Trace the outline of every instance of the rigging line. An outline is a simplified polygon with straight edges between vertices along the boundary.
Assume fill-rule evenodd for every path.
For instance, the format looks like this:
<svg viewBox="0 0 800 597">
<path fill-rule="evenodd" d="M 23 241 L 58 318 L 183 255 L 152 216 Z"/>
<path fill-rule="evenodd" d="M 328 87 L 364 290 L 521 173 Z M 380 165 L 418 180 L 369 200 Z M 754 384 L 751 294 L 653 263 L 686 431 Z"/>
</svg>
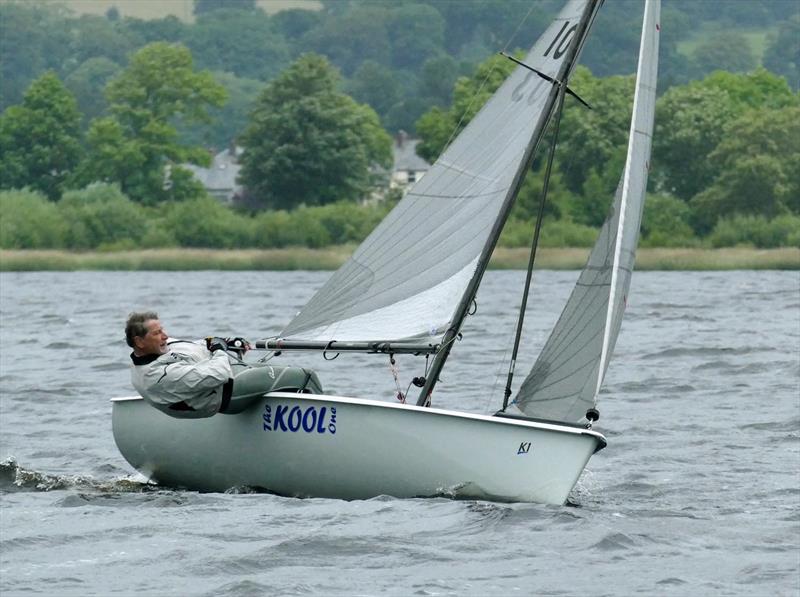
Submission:
<svg viewBox="0 0 800 597">
<path fill-rule="evenodd" d="M 503 51 L 507 51 L 512 42 L 528 19 L 533 11 L 535 4 L 530 2 L 530 6 L 527 12 L 514 31 L 508 40 L 503 48 Z"/>
<path fill-rule="evenodd" d="M 489 393 L 487 395 L 485 402 L 485 407 L 486 412 L 491 412 L 489 406 L 492 401 L 498 386 L 504 363 L 511 347 L 509 341 L 505 346 L 502 357 L 498 361 L 494 382 Z"/>
<path fill-rule="evenodd" d="M 461 129 L 461 126 L 467 114 L 475 103 L 477 97 L 486 85 L 492 74 L 498 69 L 495 65 L 487 74 L 480 86 L 473 95 L 467 107 L 462 113 L 460 118 L 447 141 L 443 147 L 439 155 L 444 154 Z M 526 14 L 504 46 L 503 51 L 506 51 L 513 40 L 519 32 L 521 28 L 530 16 L 535 5 L 532 3 Z"/>
<path fill-rule="evenodd" d="M 554 124 L 553 137 L 550 148 L 541 194 L 540 201 L 532 243 L 522 300 L 517 325 L 515 338 L 504 395 L 502 412 L 506 410 L 511 392 L 511 388 L 520 342 L 532 277 L 533 270 L 539 239 L 549 183 L 555 152 L 563 107 L 566 85 L 560 83 Z"/>
</svg>

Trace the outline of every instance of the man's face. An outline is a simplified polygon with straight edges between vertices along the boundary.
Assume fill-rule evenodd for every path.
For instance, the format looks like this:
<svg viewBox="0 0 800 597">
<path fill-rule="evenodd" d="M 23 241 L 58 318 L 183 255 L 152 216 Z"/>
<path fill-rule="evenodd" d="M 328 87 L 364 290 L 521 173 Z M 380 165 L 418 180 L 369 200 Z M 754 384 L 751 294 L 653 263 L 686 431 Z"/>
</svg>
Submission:
<svg viewBox="0 0 800 597">
<path fill-rule="evenodd" d="M 144 336 L 138 336 L 134 338 L 134 342 L 137 354 L 141 356 L 157 354 L 156 355 L 166 354 L 167 350 L 167 341 L 168 337 L 163 329 L 160 320 L 149 320 L 144 323 L 148 331 Z"/>
</svg>

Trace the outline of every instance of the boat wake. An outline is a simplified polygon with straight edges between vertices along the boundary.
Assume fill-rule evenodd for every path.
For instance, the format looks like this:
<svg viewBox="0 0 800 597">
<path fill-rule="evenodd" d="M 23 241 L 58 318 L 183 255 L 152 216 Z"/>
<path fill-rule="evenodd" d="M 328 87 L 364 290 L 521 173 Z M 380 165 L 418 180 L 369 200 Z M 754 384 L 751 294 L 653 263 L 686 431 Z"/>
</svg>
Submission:
<svg viewBox="0 0 800 597">
<path fill-rule="evenodd" d="M 142 475 L 129 476 L 108 480 L 100 480 L 88 475 L 54 475 L 26 469 L 18 464 L 15 458 L 12 457 L 0 462 L 0 493 L 23 492 L 45 492 L 70 489 L 93 490 L 104 492 L 140 492 L 152 490 L 156 490 L 157 486 L 149 482 Z"/>
<path fill-rule="evenodd" d="M 27 469 L 19 465 L 14 456 L 0 462 L 0 493 L 41 492 L 76 490 L 80 492 L 108 494 L 162 492 L 184 492 L 184 488 L 157 484 L 148 480 L 145 476 L 138 473 L 107 479 L 99 479 L 89 475 L 55 475 Z M 228 495 L 251 494 L 272 494 L 272 492 L 260 487 L 242 485 L 229 488 L 223 492 Z"/>
</svg>

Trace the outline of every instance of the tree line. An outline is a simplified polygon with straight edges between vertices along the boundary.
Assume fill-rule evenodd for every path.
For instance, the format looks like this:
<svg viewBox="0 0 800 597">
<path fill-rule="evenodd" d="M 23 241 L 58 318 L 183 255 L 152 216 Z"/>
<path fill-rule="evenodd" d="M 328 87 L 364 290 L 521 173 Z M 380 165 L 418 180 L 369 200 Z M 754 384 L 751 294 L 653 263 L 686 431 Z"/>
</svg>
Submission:
<svg viewBox="0 0 800 597">
<path fill-rule="evenodd" d="M 49 69 L 55 72 L 77 99 L 83 127 L 109 109 L 102 87 L 128 65 L 131 56 L 147 44 L 158 41 L 181 44 L 190 50 L 198 68 L 209 71 L 230 97 L 224 106 L 209 108 L 215 122 L 207 127 L 188 122 L 177 130 L 196 144 L 224 147 L 241 131 L 260 89 L 306 52 L 324 55 L 342 74 L 344 92 L 374 109 L 387 130 L 413 132 L 417 119 L 432 106 L 449 106 L 456 78 L 471 73 L 480 61 L 499 50 L 526 47 L 541 34 L 563 4 L 563 0 L 471 0 L 467 2 L 445 2 L 437 0 L 397 0 L 389 3 L 364 0 L 330 0 L 322 2 L 322 10 L 284 10 L 269 16 L 253 0 L 219 1 L 194 0 L 194 23 L 171 17 L 147 20 L 121 16 L 113 7 L 104 16 L 76 15 L 63 5 L 21 1 L 0 2 L 0 111 L 19 103 L 31 82 Z M 748 1 L 706 0 L 699 2 L 673 0 L 663 3 L 660 90 L 699 79 L 717 69 L 745 73 L 761 65 L 788 80 L 795 91 L 800 83 L 797 58 L 800 41 L 800 11 L 795 0 Z M 634 73 L 642 7 L 641 0 L 616 0 L 604 3 L 583 54 L 583 63 L 598 77 Z"/>
<path fill-rule="evenodd" d="M 745 74 L 716 71 L 701 80 L 671 87 L 658 98 L 648 201 L 644 223 L 645 238 L 666 246 L 692 245 L 712 233 L 720 222 L 743 217 L 756 217 L 769 221 L 780 216 L 795 218 L 800 214 L 800 99 L 784 79 L 761 68 Z M 551 181 L 547 213 L 550 218 L 596 228 L 604 221 L 624 164 L 634 85 L 634 76 L 594 77 L 586 67 L 578 67 L 569 84 L 592 106 L 591 110 L 568 100 L 562 120 L 557 156 Z M 454 130 L 463 129 L 514 66 L 504 57 L 493 57 L 481 64 L 473 77 L 458 80 L 450 109 L 434 108 L 422 116 L 416 127 L 422 139 L 418 152 L 431 161 L 441 152 Z M 537 161 L 519 196 L 514 218 L 526 222 L 534 216 L 544 165 Z"/>
<path fill-rule="evenodd" d="M 0 202 L 0 245 L 4 248 L 90 248 L 124 246 L 285 246 L 254 231 L 272 229 L 273 238 L 312 246 L 361 240 L 387 206 L 360 208 L 352 204 L 375 189 L 391 160 L 390 139 L 376 110 L 347 93 L 348 82 L 328 59 L 318 54 L 302 54 L 260 88 L 237 137 L 243 147 L 241 181 L 248 190 L 247 208 L 259 213 L 236 213 L 207 199 L 205 190 L 181 164 L 209 164 L 209 152 L 180 131 L 207 126 L 228 99 L 228 91 L 210 71 L 198 68 L 192 50 L 181 44 L 155 41 L 138 50 L 104 86 L 105 109 L 90 120 L 75 95 L 54 70 L 45 72 L 27 87 L 19 104 L 8 106 L 0 117 L 0 188 L 7 189 Z M 658 245 L 735 244 L 741 241 L 759 246 L 797 245 L 800 226 L 800 102 L 787 80 L 761 68 L 744 74 L 717 71 L 699 80 L 670 87 L 658 98 L 653 163 L 644 226 L 644 243 Z M 587 246 L 604 218 L 624 161 L 634 77 L 618 75 L 599 77 L 583 66 L 576 71 L 571 84 L 593 107 L 592 111 L 571 103 L 565 110 L 547 214 L 551 222 L 545 244 Z M 433 161 L 456 128 L 463 127 L 512 67 L 510 61 L 495 55 L 453 83 L 448 104 L 430 106 L 415 123 L 421 155 Z M 538 161 L 527 179 L 502 242 L 511 245 L 528 245 L 542 174 Z M 338 205 L 354 224 L 329 226 L 330 216 L 312 206 Z M 52 223 L 50 240 L 26 229 L 26 217 Z M 102 212 L 124 232 L 123 237 L 91 223 Z M 181 210 L 198 219 L 183 223 L 191 230 L 210 230 L 196 235 L 175 229 Z M 136 222 L 156 222 L 151 226 L 123 226 L 121 212 Z"/>
</svg>

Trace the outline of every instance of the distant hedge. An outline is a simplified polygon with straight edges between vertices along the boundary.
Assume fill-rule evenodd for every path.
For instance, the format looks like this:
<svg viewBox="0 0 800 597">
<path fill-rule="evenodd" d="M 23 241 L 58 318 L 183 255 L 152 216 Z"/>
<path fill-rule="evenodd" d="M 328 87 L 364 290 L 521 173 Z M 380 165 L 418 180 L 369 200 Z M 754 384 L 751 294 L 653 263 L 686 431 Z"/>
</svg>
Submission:
<svg viewBox="0 0 800 597">
<path fill-rule="evenodd" d="M 268 211 L 252 214 L 236 211 L 209 197 L 147 207 L 131 201 L 114 185 L 98 183 L 81 190 L 67 192 L 59 202 L 51 202 L 42 194 L 25 189 L 0 192 L 0 249 L 128 250 L 179 247 L 202 248 L 251 248 L 266 249 L 290 247 L 318 248 L 361 242 L 389 211 L 391 203 L 360 205 L 350 202 L 342 202 L 316 207 L 304 207 L 291 211 Z M 782 215 L 770 220 L 762 216 L 737 216 L 719 221 L 707 239 L 698 239 L 692 232 L 685 203 L 670 197 L 648 197 L 642 230 L 642 245 L 653 247 L 715 247 L 752 246 L 757 248 L 800 247 L 800 216 Z M 542 247 L 590 247 L 596 238 L 597 229 L 565 220 L 545 221 L 540 240 Z M 507 247 L 528 247 L 534 234 L 531 221 L 511 218 L 501 236 L 500 245 Z"/>
<path fill-rule="evenodd" d="M 143 248 L 189 247 L 194 248 L 243 248 L 320 247 L 361 242 L 389 211 L 389 205 L 360 205 L 344 202 L 317 207 L 302 207 L 291 212 L 269 211 L 251 214 L 236 211 L 207 196 L 176 203 L 165 203 L 151 208 L 128 200 L 116 185 L 94 184 L 81 191 L 68 191 L 59 202 L 53 203 L 42 194 L 28 190 L 0 191 L 0 249 L 125 250 Z"/>
</svg>

